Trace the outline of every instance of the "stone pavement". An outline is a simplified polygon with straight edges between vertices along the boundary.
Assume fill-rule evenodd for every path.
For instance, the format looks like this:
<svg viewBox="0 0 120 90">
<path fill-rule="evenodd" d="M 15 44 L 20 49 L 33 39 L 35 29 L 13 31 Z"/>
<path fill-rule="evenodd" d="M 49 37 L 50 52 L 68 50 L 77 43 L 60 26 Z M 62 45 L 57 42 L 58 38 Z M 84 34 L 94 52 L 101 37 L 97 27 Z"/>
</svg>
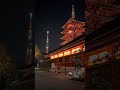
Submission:
<svg viewBox="0 0 120 90">
<path fill-rule="evenodd" d="M 74 90 L 84 90 L 84 85 L 85 87 L 84 83 L 78 81 L 68 80 L 72 77 L 67 75 L 66 75 L 63 73 L 48 72 L 42 71 L 37 71 L 39 70 L 35 71 L 35 87 L 36 89 L 34 90 L 56 90 L 54 89 L 59 90 L 67 90 L 65 89 Z"/>
<path fill-rule="evenodd" d="M 66 73 L 62 73 L 50 72 L 51 73 L 55 74 L 55 78 L 64 80 L 68 80 L 72 79 L 72 76 L 66 75 L 64 74 Z"/>
</svg>

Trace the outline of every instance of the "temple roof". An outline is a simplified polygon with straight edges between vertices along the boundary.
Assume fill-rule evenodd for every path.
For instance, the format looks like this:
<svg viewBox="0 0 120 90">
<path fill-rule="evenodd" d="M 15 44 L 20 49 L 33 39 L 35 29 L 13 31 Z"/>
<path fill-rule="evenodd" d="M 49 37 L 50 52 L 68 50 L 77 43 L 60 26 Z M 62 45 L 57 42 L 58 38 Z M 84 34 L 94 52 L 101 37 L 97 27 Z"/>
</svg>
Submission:
<svg viewBox="0 0 120 90">
<path fill-rule="evenodd" d="M 115 18 L 115 20 L 113 20 L 104 25 L 100 28 L 94 31 L 90 34 L 86 35 L 86 41 L 91 41 L 91 40 L 95 38 L 93 37 L 96 37 L 97 35 L 97 37 L 111 31 L 116 28 L 119 27 L 120 29 L 120 22 L 119 24 L 120 20 L 120 17 L 116 17 L 118 18 Z"/>
<path fill-rule="evenodd" d="M 86 31 L 88 34 L 94 31 L 95 30 L 99 29 L 101 27 L 107 23 L 113 20 L 114 20 L 115 17 L 120 14 L 120 6 L 118 5 L 114 5 L 113 2 L 117 0 L 86 0 L 86 10 L 85 14 L 86 18 Z"/>
<path fill-rule="evenodd" d="M 77 23 L 81 23 L 82 26 L 86 25 L 85 24 L 85 22 L 74 20 L 76 19 L 71 18 L 65 23 L 66 24 L 61 27 L 64 29 L 66 29 L 70 24 L 73 25 Z"/>
</svg>

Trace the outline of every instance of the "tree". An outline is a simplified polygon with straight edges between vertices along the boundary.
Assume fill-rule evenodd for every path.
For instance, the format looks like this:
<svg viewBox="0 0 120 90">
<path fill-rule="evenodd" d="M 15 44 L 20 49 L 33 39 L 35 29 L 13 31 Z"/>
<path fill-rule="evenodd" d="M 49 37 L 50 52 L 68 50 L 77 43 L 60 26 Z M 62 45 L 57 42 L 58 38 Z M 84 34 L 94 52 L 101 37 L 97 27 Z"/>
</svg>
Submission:
<svg viewBox="0 0 120 90">
<path fill-rule="evenodd" d="M 38 46 L 37 45 L 36 43 L 35 48 L 35 58 L 38 59 L 42 56 L 42 54 Z"/>
<path fill-rule="evenodd" d="M 2 82 L 2 88 L 1 86 L 2 90 L 4 90 L 5 86 L 5 82 L 7 78 L 6 78 L 8 74 L 9 70 L 11 70 L 12 66 L 11 68 L 11 58 L 7 55 L 5 47 L 2 45 L 0 45 L 0 79 Z"/>
</svg>

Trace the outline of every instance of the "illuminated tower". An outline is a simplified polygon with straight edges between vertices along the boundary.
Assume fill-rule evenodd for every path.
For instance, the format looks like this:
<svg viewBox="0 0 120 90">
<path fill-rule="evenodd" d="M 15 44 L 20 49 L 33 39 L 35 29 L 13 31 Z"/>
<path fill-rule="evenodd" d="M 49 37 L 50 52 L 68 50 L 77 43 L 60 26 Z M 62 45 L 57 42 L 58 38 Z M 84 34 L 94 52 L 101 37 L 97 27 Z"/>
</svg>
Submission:
<svg viewBox="0 0 120 90">
<path fill-rule="evenodd" d="M 46 44 L 46 53 L 48 53 L 49 49 L 49 31 L 47 31 L 47 35 Z"/>
<path fill-rule="evenodd" d="M 85 22 L 83 22 L 75 20 L 75 9 L 73 4 L 72 7 L 72 17 L 68 20 L 64 26 L 61 27 L 65 30 L 64 31 L 60 33 L 65 35 L 59 39 L 61 39 L 65 41 L 60 44 L 60 45 L 64 45 L 68 43 L 73 40 L 84 33 L 82 32 L 85 32 L 85 28 L 82 28 L 85 26 Z"/>
<path fill-rule="evenodd" d="M 32 47 L 32 13 L 30 13 L 30 23 L 28 33 L 28 39 L 27 44 L 27 48 L 26 61 L 27 66 L 28 65 L 32 64 L 32 50 L 33 52 Z"/>
</svg>

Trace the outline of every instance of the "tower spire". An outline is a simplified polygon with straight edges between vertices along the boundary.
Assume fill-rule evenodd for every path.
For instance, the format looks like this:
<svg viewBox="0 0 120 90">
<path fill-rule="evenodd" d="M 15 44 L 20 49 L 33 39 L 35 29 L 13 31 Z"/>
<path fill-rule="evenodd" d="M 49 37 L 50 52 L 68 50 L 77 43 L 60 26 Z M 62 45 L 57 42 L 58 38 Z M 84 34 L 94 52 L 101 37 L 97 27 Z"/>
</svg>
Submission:
<svg viewBox="0 0 120 90">
<path fill-rule="evenodd" d="M 32 24 L 32 13 L 30 11 L 29 15 L 30 13 L 30 29 L 29 27 L 30 31 L 32 27 L 31 22 Z"/>
<path fill-rule="evenodd" d="M 75 19 L 75 8 L 73 3 L 72 8 L 72 18 Z"/>
<path fill-rule="evenodd" d="M 48 38 L 49 34 L 49 31 L 47 31 L 47 35 L 46 46 L 46 53 L 48 53 L 49 47 L 49 36 Z"/>
<path fill-rule="evenodd" d="M 32 51 L 33 53 L 32 44 L 33 46 L 32 41 L 32 13 L 29 13 L 30 17 L 30 23 L 28 33 L 28 39 L 27 46 L 28 44 L 27 48 L 26 61 L 27 59 L 26 64 L 28 65 L 32 64 Z"/>
</svg>

